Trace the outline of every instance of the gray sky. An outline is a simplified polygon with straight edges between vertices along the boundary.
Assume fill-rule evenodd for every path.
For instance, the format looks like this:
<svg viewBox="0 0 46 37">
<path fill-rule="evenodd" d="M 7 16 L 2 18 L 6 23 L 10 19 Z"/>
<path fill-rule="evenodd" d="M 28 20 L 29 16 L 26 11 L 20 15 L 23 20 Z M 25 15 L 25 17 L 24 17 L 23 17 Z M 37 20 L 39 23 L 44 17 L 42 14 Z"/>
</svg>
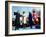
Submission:
<svg viewBox="0 0 46 37">
<path fill-rule="evenodd" d="M 25 16 L 28 16 L 30 11 L 32 14 L 32 10 L 35 9 L 37 11 L 41 10 L 39 9 L 41 8 L 30 7 L 18 6 L 12 6 L 12 17 L 15 18 L 14 12 L 18 12 L 17 11 L 22 15 L 24 10 L 25 12 Z"/>
</svg>

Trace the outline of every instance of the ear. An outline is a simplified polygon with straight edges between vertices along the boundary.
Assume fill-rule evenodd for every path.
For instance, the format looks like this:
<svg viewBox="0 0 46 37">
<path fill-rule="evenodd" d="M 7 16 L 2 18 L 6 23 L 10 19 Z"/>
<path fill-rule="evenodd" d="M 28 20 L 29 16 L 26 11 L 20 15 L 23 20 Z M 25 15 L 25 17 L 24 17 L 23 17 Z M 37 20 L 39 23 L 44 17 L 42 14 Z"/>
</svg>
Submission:
<svg viewBox="0 0 46 37">
<path fill-rule="evenodd" d="M 16 13 L 18 12 L 14 12 L 14 15 L 18 14 Z"/>
</svg>

